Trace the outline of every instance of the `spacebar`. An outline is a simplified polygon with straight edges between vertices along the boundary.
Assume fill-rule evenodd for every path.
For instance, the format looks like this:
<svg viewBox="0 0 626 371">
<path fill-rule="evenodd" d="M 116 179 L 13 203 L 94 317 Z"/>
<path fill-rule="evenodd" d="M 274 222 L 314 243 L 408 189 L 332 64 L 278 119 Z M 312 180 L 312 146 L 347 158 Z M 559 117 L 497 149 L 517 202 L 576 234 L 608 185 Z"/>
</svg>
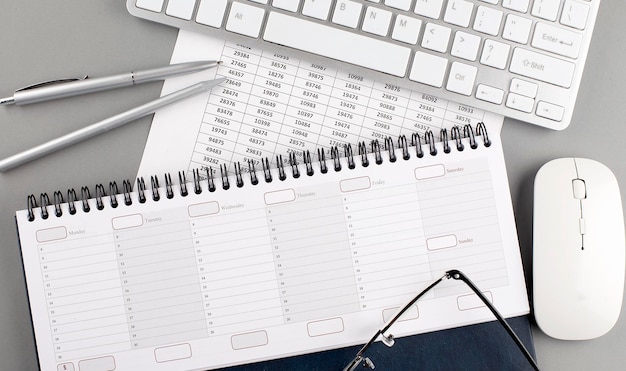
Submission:
<svg viewBox="0 0 626 371">
<path fill-rule="evenodd" d="M 263 38 L 267 41 L 312 53 L 343 61 L 401 77 L 405 75 L 411 51 L 409 48 L 404 47 L 383 41 L 333 28 L 317 23 L 270 11 Z"/>
</svg>

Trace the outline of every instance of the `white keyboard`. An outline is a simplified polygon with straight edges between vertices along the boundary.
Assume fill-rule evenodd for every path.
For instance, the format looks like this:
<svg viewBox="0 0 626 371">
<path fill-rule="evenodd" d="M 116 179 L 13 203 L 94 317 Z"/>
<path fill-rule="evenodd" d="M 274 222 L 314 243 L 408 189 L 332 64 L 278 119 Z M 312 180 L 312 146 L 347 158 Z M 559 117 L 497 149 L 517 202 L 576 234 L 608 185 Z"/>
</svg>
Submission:
<svg viewBox="0 0 626 371">
<path fill-rule="evenodd" d="M 600 0 L 276 0 L 127 0 L 128 11 L 135 16 L 181 28 L 192 30 L 266 49 L 295 51 L 309 59 L 328 58 L 335 60 L 348 71 L 553 129 L 564 129 L 570 123 L 597 14 Z"/>
</svg>

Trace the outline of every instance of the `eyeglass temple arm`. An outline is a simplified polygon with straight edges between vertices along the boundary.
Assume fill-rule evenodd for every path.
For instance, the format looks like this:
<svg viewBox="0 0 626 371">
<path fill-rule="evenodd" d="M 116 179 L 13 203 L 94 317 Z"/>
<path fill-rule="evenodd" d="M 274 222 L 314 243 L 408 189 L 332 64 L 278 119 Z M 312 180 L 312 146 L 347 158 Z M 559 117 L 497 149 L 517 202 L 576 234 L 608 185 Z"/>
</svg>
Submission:
<svg viewBox="0 0 626 371">
<path fill-rule="evenodd" d="M 492 304 L 486 298 L 468 277 L 458 270 L 449 270 L 440 278 L 434 282 L 408 303 L 390 320 L 386 326 L 378 330 L 372 338 L 360 349 L 355 358 L 351 361 L 349 365 L 344 368 L 344 371 L 355 370 L 361 362 L 365 362 L 372 363 L 368 359 L 363 357 L 364 352 L 374 343 L 379 336 L 386 337 L 384 333 L 414 304 L 424 295 L 444 279 L 450 279 L 461 280 L 467 284 L 472 290 L 490 310 L 514 341 L 518 347 L 535 370 L 539 371 L 539 368 L 535 361 L 521 341 L 512 329 Z M 374 368 L 372 364 L 369 368 Z"/>
<path fill-rule="evenodd" d="M 467 284 L 488 308 L 490 309 L 493 314 L 508 333 L 522 352 L 534 369 L 538 371 L 539 368 L 535 361 L 521 341 L 509 325 L 496 309 L 479 290 L 469 278 L 464 275 L 460 270 L 450 270 L 446 272 L 447 278 L 451 278 L 457 280 L 461 280 Z"/>
<path fill-rule="evenodd" d="M 355 358 L 351 361 L 349 365 L 344 368 L 344 371 L 355 370 L 362 361 L 368 362 L 369 360 L 363 357 L 364 352 L 374 343 L 379 336 L 386 337 L 384 333 L 414 304 L 424 295 L 428 292 L 445 278 L 450 278 L 447 271 L 446 274 L 434 282 L 425 289 L 408 303 L 388 322 L 386 326 L 378 330 L 366 344 L 360 349 Z"/>
</svg>

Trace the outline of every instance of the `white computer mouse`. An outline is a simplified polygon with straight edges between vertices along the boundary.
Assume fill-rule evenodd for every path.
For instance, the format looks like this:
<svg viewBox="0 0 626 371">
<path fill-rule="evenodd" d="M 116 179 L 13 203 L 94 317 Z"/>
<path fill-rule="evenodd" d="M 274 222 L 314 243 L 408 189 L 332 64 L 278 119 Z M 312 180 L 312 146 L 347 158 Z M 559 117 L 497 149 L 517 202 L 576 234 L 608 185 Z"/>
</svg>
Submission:
<svg viewBox="0 0 626 371">
<path fill-rule="evenodd" d="M 618 183 L 613 173 L 605 165 L 593 160 L 578 158 L 561 158 L 546 163 L 537 173 L 534 185 L 533 253 L 533 294 L 534 314 L 537 324 L 543 332 L 552 337 L 565 340 L 582 340 L 595 338 L 606 334 L 617 321 L 622 307 L 625 273 L 625 239 L 622 203 Z"/>
</svg>

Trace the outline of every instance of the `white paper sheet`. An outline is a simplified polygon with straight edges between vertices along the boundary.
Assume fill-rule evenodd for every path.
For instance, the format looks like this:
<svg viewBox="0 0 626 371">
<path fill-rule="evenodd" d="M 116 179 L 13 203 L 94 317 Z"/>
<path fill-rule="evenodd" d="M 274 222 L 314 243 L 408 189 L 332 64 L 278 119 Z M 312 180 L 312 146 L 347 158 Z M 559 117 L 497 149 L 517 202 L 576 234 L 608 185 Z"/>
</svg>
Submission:
<svg viewBox="0 0 626 371">
<path fill-rule="evenodd" d="M 213 89 L 211 93 L 191 99 L 160 111 L 155 114 L 138 175 L 145 176 L 207 167 L 218 168 L 220 164 L 231 165 L 238 161 L 247 169 L 249 159 L 258 167 L 260 159 L 267 157 L 273 165 L 276 161 L 276 155 L 282 155 L 285 162 L 289 153 L 294 152 L 301 161 L 302 152 L 349 143 L 355 148 L 357 143 L 378 139 L 382 144 L 387 136 L 396 139 L 401 133 L 409 137 L 415 132 L 422 134 L 429 129 L 439 136 L 439 129 L 485 121 L 492 135 L 498 135 L 503 121 L 502 116 L 453 102 L 390 85 L 380 81 L 372 81 L 328 65 L 314 64 L 288 56 L 228 43 L 181 29 L 172 58 L 172 63 L 200 60 L 223 60 L 219 68 L 192 75 L 178 77 L 167 80 L 163 89 L 163 95 L 202 80 L 220 76 L 228 77 L 228 81 Z"/>
</svg>

